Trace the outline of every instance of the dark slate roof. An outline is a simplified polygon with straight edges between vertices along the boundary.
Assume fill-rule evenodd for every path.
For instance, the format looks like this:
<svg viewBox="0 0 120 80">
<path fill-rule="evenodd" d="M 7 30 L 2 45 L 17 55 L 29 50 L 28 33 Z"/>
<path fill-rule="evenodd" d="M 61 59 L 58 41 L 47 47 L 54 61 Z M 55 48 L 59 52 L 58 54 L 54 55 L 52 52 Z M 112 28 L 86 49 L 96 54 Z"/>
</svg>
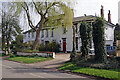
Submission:
<svg viewBox="0 0 120 80">
<path fill-rule="evenodd" d="M 87 16 L 75 17 L 73 19 L 73 24 L 75 24 L 79 22 L 85 21 L 89 22 L 93 22 L 96 18 L 98 16 L 89 15 Z M 115 27 L 117 25 L 113 25 L 115 24 L 109 22 L 105 20 L 106 24 L 110 25 L 111 27 Z"/>
<path fill-rule="evenodd" d="M 86 21 L 94 21 L 96 17 L 91 15 L 87 16 L 75 17 L 73 19 L 73 23 L 77 22 Z"/>
<path fill-rule="evenodd" d="M 74 17 L 72 22 L 74 23 L 72 24 L 75 24 L 83 21 L 92 22 L 96 19 L 97 16 L 89 15 L 87 16 L 75 17 Z M 105 20 L 106 23 L 112 27 L 113 27 L 117 26 L 112 23 L 109 23 L 109 22 Z M 31 32 L 31 28 L 30 30 L 23 32 L 23 34 L 26 34 L 27 32 Z M 40 21 L 36 26 L 37 29 L 40 24 Z M 33 32 L 35 31 L 34 29 Z"/>
</svg>

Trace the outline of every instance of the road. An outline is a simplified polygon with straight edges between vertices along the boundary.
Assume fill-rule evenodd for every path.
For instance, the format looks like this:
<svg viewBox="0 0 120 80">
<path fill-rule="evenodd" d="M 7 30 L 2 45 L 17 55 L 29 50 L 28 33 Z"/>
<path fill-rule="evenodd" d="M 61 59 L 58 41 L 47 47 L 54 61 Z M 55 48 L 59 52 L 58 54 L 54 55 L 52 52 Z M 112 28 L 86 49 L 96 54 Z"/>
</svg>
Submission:
<svg viewBox="0 0 120 80">
<path fill-rule="evenodd" d="M 80 78 L 80 80 L 90 80 L 89 78 L 73 74 L 64 73 L 57 70 L 57 66 L 58 67 L 63 64 L 64 64 L 64 62 L 69 60 L 69 54 L 58 54 L 55 59 L 48 61 L 41 62 L 30 64 L 26 64 L 10 61 L 6 60 L 2 60 L 2 78 Z"/>
</svg>

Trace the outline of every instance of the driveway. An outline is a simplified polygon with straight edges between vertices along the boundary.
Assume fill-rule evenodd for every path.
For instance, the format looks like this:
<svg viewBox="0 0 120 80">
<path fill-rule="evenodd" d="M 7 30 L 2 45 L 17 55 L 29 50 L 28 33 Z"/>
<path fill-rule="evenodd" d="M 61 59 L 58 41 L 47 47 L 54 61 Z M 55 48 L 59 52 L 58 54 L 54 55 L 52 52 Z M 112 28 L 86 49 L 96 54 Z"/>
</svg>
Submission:
<svg viewBox="0 0 120 80">
<path fill-rule="evenodd" d="M 90 80 L 89 78 L 78 75 L 65 73 L 58 71 L 57 68 L 58 67 L 63 64 L 65 64 L 63 63 L 69 60 L 69 58 L 70 54 L 66 53 L 67 54 L 60 53 L 58 54 L 56 54 L 56 58 L 52 60 L 48 61 L 41 62 L 30 64 L 24 64 L 11 61 L 6 60 L 2 60 L 2 78 L 79 78 L 79 80 Z M 92 78 L 91 80 L 93 80 Z"/>
</svg>

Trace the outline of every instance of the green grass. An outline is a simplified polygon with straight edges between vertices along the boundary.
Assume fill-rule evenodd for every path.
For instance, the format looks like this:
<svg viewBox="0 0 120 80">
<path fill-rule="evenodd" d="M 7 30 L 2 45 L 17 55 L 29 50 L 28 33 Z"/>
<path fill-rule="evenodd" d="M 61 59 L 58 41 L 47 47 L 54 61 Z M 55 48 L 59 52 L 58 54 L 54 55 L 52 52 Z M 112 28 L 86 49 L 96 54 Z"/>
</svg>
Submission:
<svg viewBox="0 0 120 80">
<path fill-rule="evenodd" d="M 54 59 L 50 57 L 47 58 L 43 57 L 10 57 L 6 59 L 8 59 L 8 60 L 20 62 L 25 63 L 34 63 L 44 61 Z"/>
<path fill-rule="evenodd" d="M 90 68 L 88 67 L 89 68 L 84 68 L 76 66 L 76 64 L 69 62 L 67 63 L 65 63 L 61 68 L 60 66 L 59 70 L 71 70 L 71 72 L 79 73 L 91 75 L 100 77 L 112 79 L 119 80 L 120 80 L 120 78 L 118 79 L 118 73 L 120 76 L 120 71 L 119 73 L 120 69 L 113 69 L 109 70 L 101 69 Z"/>
<path fill-rule="evenodd" d="M 3 52 L 1 55 L 0 53 L 0 57 L 7 56 L 9 55 L 5 55 Z"/>
</svg>

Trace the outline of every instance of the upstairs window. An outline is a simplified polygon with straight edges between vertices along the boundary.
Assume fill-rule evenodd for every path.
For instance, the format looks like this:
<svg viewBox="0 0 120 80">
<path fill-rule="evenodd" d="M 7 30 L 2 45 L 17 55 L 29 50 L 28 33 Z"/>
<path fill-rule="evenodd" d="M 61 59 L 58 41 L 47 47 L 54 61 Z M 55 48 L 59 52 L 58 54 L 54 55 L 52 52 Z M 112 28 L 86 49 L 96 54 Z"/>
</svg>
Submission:
<svg viewBox="0 0 120 80">
<path fill-rule="evenodd" d="M 63 27 L 63 34 L 66 34 L 66 27 Z"/>
<path fill-rule="evenodd" d="M 76 37 L 76 50 L 78 50 L 78 37 Z"/>
<path fill-rule="evenodd" d="M 28 38 L 30 38 L 30 32 L 28 32 Z"/>
<path fill-rule="evenodd" d="M 76 32 L 77 34 L 78 30 L 77 23 L 76 25 L 75 23 Z"/>
<path fill-rule="evenodd" d="M 51 37 L 55 36 L 54 35 L 54 29 L 52 29 Z"/>
<path fill-rule="evenodd" d="M 44 30 L 42 30 L 41 38 L 45 37 L 44 36 Z"/>
<path fill-rule="evenodd" d="M 24 38 L 26 38 L 26 34 L 24 34 Z"/>
<path fill-rule="evenodd" d="M 32 39 L 34 36 L 34 31 L 32 34 Z"/>
<path fill-rule="evenodd" d="M 46 37 L 50 36 L 48 34 L 48 30 L 46 30 Z"/>
<path fill-rule="evenodd" d="M 66 34 L 67 30 L 66 31 L 66 27 L 63 23 L 62 25 L 63 30 L 63 34 Z"/>
</svg>

